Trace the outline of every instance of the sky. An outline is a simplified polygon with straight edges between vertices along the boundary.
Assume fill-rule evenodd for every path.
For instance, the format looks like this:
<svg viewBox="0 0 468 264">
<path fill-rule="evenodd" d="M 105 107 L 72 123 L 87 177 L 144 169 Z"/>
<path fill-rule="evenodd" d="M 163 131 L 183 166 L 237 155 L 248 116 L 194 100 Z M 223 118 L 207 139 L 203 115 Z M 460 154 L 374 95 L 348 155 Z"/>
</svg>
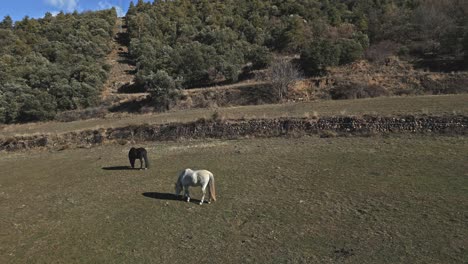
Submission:
<svg viewBox="0 0 468 264">
<path fill-rule="evenodd" d="M 6 15 L 10 15 L 14 21 L 22 20 L 26 16 L 33 18 L 42 18 L 47 11 L 54 15 L 61 11 L 68 13 L 76 10 L 80 12 L 91 10 L 109 9 L 113 6 L 115 6 L 118 12 L 119 16 L 125 15 L 131 0 L 0 0 L 0 22 Z"/>
</svg>

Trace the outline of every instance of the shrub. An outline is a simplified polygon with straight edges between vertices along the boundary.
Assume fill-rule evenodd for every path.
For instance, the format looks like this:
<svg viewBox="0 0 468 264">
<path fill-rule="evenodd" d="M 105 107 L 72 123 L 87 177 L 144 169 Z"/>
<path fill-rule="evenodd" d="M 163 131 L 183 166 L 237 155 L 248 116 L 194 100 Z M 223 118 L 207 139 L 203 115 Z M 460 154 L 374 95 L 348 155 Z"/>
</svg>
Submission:
<svg viewBox="0 0 468 264">
<path fill-rule="evenodd" d="M 147 77 L 145 79 L 145 86 L 151 96 L 152 100 L 155 105 L 156 109 L 161 110 L 169 110 L 171 104 L 176 100 L 178 93 L 177 84 L 167 72 L 161 70 L 156 73 L 152 73 Z"/>
<path fill-rule="evenodd" d="M 30 94 L 22 95 L 21 99 L 23 103 L 19 110 L 18 121 L 23 122 L 37 121 L 41 121 L 53 119 L 56 113 L 57 105 L 55 98 L 51 95 L 45 92 L 35 92 L 34 94 Z"/>
<path fill-rule="evenodd" d="M 350 39 L 340 39 L 337 44 L 339 47 L 340 52 L 339 59 L 339 64 L 341 65 L 351 63 L 361 58 L 362 58 L 364 50 L 360 43 Z"/>
<path fill-rule="evenodd" d="M 247 58 L 252 64 L 252 70 L 264 69 L 270 65 L 272 61 L 272 57 L 270 52 L 267 47 L 259 46 L 250 51 L 247 56 Z"/>
<path fill-rule="evenodd" d="M 328 40 L 323 39 L 316 41 L 312 42 L 309 46 L 302 51 L 300 58 L 300 64 L 305 74 L 310 75 L 321 75 L 325 74 L 328 66 L 338 65 L 340 58 L 340 51 L 339 47 L 332 42 Z"/>
<path fill-rule="evenodd" d="M 287 94 L 291 85 L 293 85 L 301 76 L 301 74 L 297 68 L 292 63 L 290 60 L 283 58 L 279 58 L 274 61 L 270 67 L 268 71 L 269 78 L 271 82 L 277 98 L 278 100 L 282 100 Z"/>
<path fill-rule="evenodd" d="M 360 32 L 355 32 L 352 38 L 352 39 L 361 45 L 361 46 L 364 50 L 369 48 L 370 42 L 368 35 L 364 33 Z"/>
</svg>

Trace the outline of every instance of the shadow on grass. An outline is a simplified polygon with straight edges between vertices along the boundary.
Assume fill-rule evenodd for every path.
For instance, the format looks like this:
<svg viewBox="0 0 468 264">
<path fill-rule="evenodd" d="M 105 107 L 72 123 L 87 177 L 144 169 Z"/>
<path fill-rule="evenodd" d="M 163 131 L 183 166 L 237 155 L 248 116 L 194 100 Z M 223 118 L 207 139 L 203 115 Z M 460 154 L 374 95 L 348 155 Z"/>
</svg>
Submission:
<svg viewBox="0 0 468 264">
<path fill-rule="evenodd" d="M 180 195 L 179 197 L 175 196 L 175 194 L 171 193 L 166 193 L 150 192 L 146 192 L 141 194 L 144 196 L 150 198 L 161 200 L 171 200 L 185 202 L 185 200 L 182 200 Z M 190 202 L 193 203 L 200 203 L 200 200 L 191 198 Z"/>
<path fill-rule="evenodd" d="M 129 166 L 112 166 L 110 167 L 102 167 L 103 170 L 139 170 L 136 168 L 134 169 Z"/>
</svg>

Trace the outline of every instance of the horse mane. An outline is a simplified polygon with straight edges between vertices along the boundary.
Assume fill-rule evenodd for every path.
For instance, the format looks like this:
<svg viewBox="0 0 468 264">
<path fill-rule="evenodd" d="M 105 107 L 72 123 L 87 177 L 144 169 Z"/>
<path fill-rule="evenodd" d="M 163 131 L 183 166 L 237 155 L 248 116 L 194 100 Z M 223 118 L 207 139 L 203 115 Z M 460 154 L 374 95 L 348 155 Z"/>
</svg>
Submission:
<svg viewBox="0 0 468 264">
<path fill-rule="evenodd" d="M 210 198 L 214 201 L 216 201 L 216 194 L 215 185 L 214 176 L 210 171 L 210 179 L 208 185 L 210 194 Z"/>
</svg>

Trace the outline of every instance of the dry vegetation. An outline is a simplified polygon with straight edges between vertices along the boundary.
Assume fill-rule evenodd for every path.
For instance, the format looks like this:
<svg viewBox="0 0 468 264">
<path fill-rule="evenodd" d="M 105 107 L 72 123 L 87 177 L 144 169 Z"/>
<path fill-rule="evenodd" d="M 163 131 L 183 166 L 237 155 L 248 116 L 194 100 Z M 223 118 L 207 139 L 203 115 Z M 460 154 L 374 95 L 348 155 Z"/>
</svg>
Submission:
<svg viewBox="0 0 468 264">
<path fill-rule="evenodd" d="M 65 123 L 59 122 L 35 123 L 4 126 L 0 128 L 1 135 L 6 136 L 37 134 L 52 134 L 100 128 L 119 127 L 130 125 L 153 124 L 160 124 L 174 122 L 188 122 L 203 118 L 211 118 L 216 111 L 222 118 L 230 119 L 247 118 L 245 119 L 262 118 L 291 117 L 312 117 L 344 115 L 358 116 L 366 114 L 381 115 L 385 116 L 390 115 L 420 114 L 442 115 L 464 115 L 468 115 L 468 94 L 458 95 L 403 97 L 385 97 L 369 99 L 309 102 L 251 106 L 203 109 L 195 109 L 163 113 L 159 114 L 129 115 L 118 114 L 101 119 L 92 119 Z"/>
</svg>

